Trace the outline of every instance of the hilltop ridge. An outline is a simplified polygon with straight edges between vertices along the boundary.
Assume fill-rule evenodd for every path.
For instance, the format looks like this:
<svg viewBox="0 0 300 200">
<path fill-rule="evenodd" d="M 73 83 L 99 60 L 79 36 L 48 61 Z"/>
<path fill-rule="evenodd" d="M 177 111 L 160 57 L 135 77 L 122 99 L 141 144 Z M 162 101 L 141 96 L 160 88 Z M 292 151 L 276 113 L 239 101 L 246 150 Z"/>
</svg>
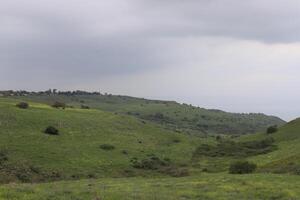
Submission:
<svg viewBox="0 0 300 200">
<path fill-rule="evenodd" d="M 78 90 L 74 91 L 66 91 L 49 90 L 38 92 L 16 91 L 0 91 L 3 96 L 11 98 L 48 104 L 50 105 L 56 102 L 63 102 L 70 106 L 79 108 L 83 106 L 89 108 L 129 115 L 144 120 L 150 121 L 162 125 L 167 128 L 174 131 L 179 131 L 191 134 L 218 134 L 241 135 L 265 130 L 269 126 L 275 125 L 282 126 L 286 121 L 274 116 L 270 116 L 260 113 L 232 113 L 214 109 L 207 109 L 191 105 L 178 103 L 174 101 L 152 100 L 127 96 L 107 94 L 108 93 L 102 94 L 99 92 L 87 92 Z"/>
</svg>

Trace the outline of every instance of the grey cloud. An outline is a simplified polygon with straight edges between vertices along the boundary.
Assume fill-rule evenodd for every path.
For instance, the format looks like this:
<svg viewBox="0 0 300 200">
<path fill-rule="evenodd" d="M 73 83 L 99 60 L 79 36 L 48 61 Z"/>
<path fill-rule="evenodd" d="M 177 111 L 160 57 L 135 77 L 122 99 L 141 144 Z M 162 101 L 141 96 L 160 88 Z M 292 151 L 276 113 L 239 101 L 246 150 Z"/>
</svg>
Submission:
<svg viewBox="0 0 300 200">
<path fill-rule="evenodd" d="M 22 32 L 18 36 L 13 35 L 1 40 L 0 53 L 0 60 L 1 68 L 5 69 L 7 74 L 14 74 L 15 77 L 22 79 L 23 76 L 38 75 L 44 72 L 50 76 L 54 76 L 57 78 L 62 78 L 66 81 L 71 78 L 78 78 L 78 81 L 82 80 L 99 78 L 104 75 L 128 73 L 151 68 L 161 66 L 163 62 L 163 57 L 158 53 L 160 46 L 155 43 L 151 38 L 133 37 L 119 33 L 119 35 L 97 36 L 93 37 L 85 34 L 85 30 L 80 30 L 81 26 L 63 19 L 59 19 L 55 16 L 26 16 L 25 19 L 31 22 L 32 26 L 39 29 L 36 34 L 29 37 L 23 37 Z"/>
<path fill-rule="evenodd" d="M 300 41 L 300 15 L 298 11 L 299 1 L 294 0 L 280 1 L 262 0 L 245 1 L 231 0 L 189 0 L 185 1 L 177 0 L 156 0 L 96 1 L 83 1 L 79 0 L 69 1 L 48 0 L 38 1 L 28 0 L 28 1 L 14 0 L 0 3 L 0 43 L 0 63 L 2 68 L 9 72 L 23 68 L 30 74 L 36 71 L 48 71 L 54 75 L 66 76 L 72 73 L 72 77 L 96 78 L 104 74 L 130 73 L 140 70 L 146 70 L 163 67 L 168 64 L 173 63 L 179 55 L 172 55 L 172 45 L 168 40 L 173 39 L 174 43 L 187 37 L 225 37 L 275 43 L 296 42 Z"/>
<path fill-rule="evenodd" d="M 111 0 L 107 1 L 85 0 L 11 0 L 0 2 L 0 89 L 42 89 L 53 87 L 69 89 L 73 88 L 98 89 L 104 87 L 108 92 L 112 90 L 119 93 L 160 98 L 164 96 L 181 99 L 186 99 L 191 102 L 216 107 L 223 105 L 222 98 L 227 100 L 232 107 L 222 107 L 232 109 L 244 100 L 236 96 L 243 96 L 248 85 L 257 84 L 251 94 L 246 94 L 248 101 L 240 107 L 250 107 L 251 101 L 263 92 L 258 89 L 264 85 L 268 90 L 276 80 L 286 84 L 283 90 L 299 83 L 286 81 L 292 75 L 299 74 L 298 68 L 300 36 L 300 2 L 296 0 L 253 0 L 249 1 L 237 0 Z M 253 106 L 252 112 L 263 107 L 276 97 L 276 91 L 262 101 L 261 107 Z M 230 87 L 233 92 L 225 95 L 218 92 L 224 89 L 224 84 L 236 79 L 240 77 Z M 268 79 L 260 77 L 258 86 L 256 76 L 262 72 L 261 68 L 265 69 Z M 274 103 L 268 112 L 278 112 L 272 107 L 289 101 L 285 99 L 280 102 Z M 287 73 L 285 80 L 280 80 L 283 73 Z M 228 100 L 236 98 L 237 102 L 233 104 Z M 207 96 L 215 96 L 214 103 Z M 285 98 L 292 98 L 291 92 Z M 192 96 L 197 93 L 197 97 Z"/>
<path fill-rule="evenodd" d="M 183 36 L 199 36 L 203 35 L 214 36 L 228 37 L 241 39 L 254 40 L 271 43 L 300 42 L 300 16 L 299 12 L 300 2 L 295 0 L 281 0 L 277 1 L 265 0 L 240 1 L 234 0 L 193 0 L 185 1 L 175 0 L 157 1 L 159 0 L 150 1 L 144 0 L 140 5 L 144 12 L 144 18 L 151 24 L 161 28 L 154 28 L 153 32 L 159 34 Z"/>
<path fill-rule="evenodd" d="M 52 73 L 57 69 L 66 69 L 63 71 L 73 71 L 75 75 L 81 76 L 84 72 L 89 71 L 91 76 L 96 74 L 127 73 L 134 71 L 164 66 L 164 61 L 172 59 L 168 53 L 168 49 L 162 41 L 174 37 L 179 40 L 189 36 L 194 37 L 215 36 L 275 43 L 296 42 L 300 41 L 300 15 L 297 9 L 300 3 L 294 0 L 282 1 L 259 0 L 249 1 L 225 0 L 190 0 L 186 1 L 174 0 L 159 1 L 155 0 L 134 0 L 104 2 L 63 1 L 27 1 L 14 0 L 7 2 L 2 2 L 1 8 L 0 21 L 4 25 L 0 29 L 0 55 L 2 67 L 8 67 L 12 69 L 25 68 L 34 70 L 41 69 L 51 69 Z"/>
</svg>

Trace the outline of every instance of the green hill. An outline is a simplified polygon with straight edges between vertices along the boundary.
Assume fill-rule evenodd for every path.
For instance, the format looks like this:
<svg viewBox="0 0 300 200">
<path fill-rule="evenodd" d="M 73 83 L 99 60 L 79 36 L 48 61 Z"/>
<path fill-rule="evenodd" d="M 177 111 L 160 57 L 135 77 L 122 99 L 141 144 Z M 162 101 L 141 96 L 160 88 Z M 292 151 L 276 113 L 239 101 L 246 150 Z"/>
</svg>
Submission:
<svg viewBox="0 0 300 200">
<path fill-rule="evenodd" d="M 69 96 L 65 95 L 35 95 L 31 96 L 7 97 L 0 98 L 0 162 L 4 166 L 0 172 L 0 176 L 4 177 L 1 182 L 7 182 L 16 180 L 27 181 L 41 181 L 95 177 L 118 177 L 156 174 L 177 175 L 188 173 L 187 171 L 199 171 L 209 169 L 208 171 L 222 171 L 227 170 L 230 159 L 221 159 L 219 167 L 211 167 L 217 160 L 208 156 L 201 160 L 201 165 L 195 158 L 195 150 L 204 143 L 213 145 L 217 142 L 214 136 L 204 136 L 200 134 L 185 134 L 191 130 L 191 126 L 184 128 L 186 121 L 182 120 L 174 121 L 178 126 L 172 128 L 172 124 L 164 121 L 171 112 L 181 113 L 177 116 L 192 116 L 202 113 L 205 117 L 209 116 L 212 124 L 217 119 L 231 120 L 228 126 L 239 126 L 234 122 L 244 120 L 251 123 L 261 118 L 269 120 L 278 119 L 256 114 L 234 114 L 213 110 L 207 110 L 186 105 L 182 105 L 175 102 L 154 101 L 121 96 L 99 95 Z M 49 126 L 53 126 L 61 132 L 58 136 L 48 135 L 42 132 Z M 57 109 L 50 106 L 54 101 L 66 102 L 68 106 L 66 109 Z M 17 108 L 16 104 L 22 100 L 29 101 L 30 107 L 26 109 Z M 159 112 L 163 115 L 159 120 L 145 117 Z M 140 115 L 128 113 L 135 109 L 140 109 Z M 166 165 L 169 167 L 147 166 L 149 162 L 154 165 Z M 82 104 L 91 108 L 89 109 L 81 109 Z M 105 149 L 105 146 L 111 147 L 113 149 Z M 200 133 L 195 129 L 193 133 Z M 253 116 L 253 121 L 249 120 Z M 221 131 L 224 127 L 217 131 Z M 154 161 L 150 159 L 158 159 Z"/>
<path fill-rule="evenodd" d="M 282 125 L 286 122 L 277 117 L 254 113 L 246 114 L 230 113 L 218 110 L 205 109 L 186 104 L 182 104 L 172 101 L 168 101 L 150 100 L 125 96 L 91 94 L 87 95 L 69 94 L 51 94 L 29 94 L 25 96 L 14 97 L 16 98 L 43 103 L 52 104 L 57 101 L 66 103 L 70 106 L 79 108 L 82 106 L 87 106 L 91 108 L 115 113 L 119 113 L 133 116 L 140 119 L 146 120 L 163 125 L 169 129 L 177 131 L 181 131 L 192 134 L 223 134 L 238 135 L 250 133 L 255 133 L 264 130 L 268 127 L 274 125 Z"/>
<path fill-rule="evenodd" d="M 36 96 L 0 97 L 0 183 L 10 183 L 0 185 L 0 199 L 63 199 L 67 200 L 76 199 L 207 199 L 299 199 L 300 195 L 299 191 L 300 179 L 299 175 L 300 161 L 300 119 L 295 120 L 280 127 L 277 132 L 268 135 L 264 130 L 259 133 L 233 137 L 229 135 L 200 134 L 199 130 L 184 126 L 185 121 L 178 120 L 179 125 L 175 127 L 164 119 L 166 114 L 172 111 L 182 111 L 181 116 L 192 116 L 196 113 L 206 113 L 211 116 L 214 122 L 216 116 L 223 118 L 235 116 L 239 119 L 243 116 L 247 122 L 250 116 L 255 118 L 251 123 L 256 121 L 258 116 L 269 118 L 263 115 L 232 114 L 214 110 L 207 110 L 173 102 L 155 101 L 126 97 L 105 95 L 101 96 L 94 95 L 90 96 L 38 95 Z M 258 165 L 256 173 L 248 175 L 236 175 L 228 174 L 229 165 L 235 161 L 245 159 Z M 66 102 L 68 107 L 64 109 L 54 108 L 50 106 L 54 101 Z M 58 135 L 45 134 L 45 130 L 48 126 L 52 126 L 60 130 Z M 151 119 L 144 116 L 160 112 L 164 120 Z M 30 104 L 28 109 L 17 108 L 16 104 L 24 100 Z M 91 109 L 81 108 L 82 103 Z M 141 114 L 131 114 L 138 109 Z M 207 133 L 217 133 L 222 130 L 211 131 Z M 235 126 L 236 120 L 230 122 Z M 120 103 L 122 98 L 128 99 Z M 198 134 L 185 134 L 189 132 Z"/>
<path fill-rule="evenodd" d="M 296 119 L 279 128 L 278 132 L 271 134 L 261 133 L 249 136 L 241 139 L 244 140 L 255 140 L 270 137 L 274 138 L 275 144 L 278 149 L 268 154 L 255 157 L 250 160 L 252 160 L 260 165 L 260 171 L 264 172 L 287 173 L 296 174 L 300 175 L 300 119 Z"/>
<path fill-rule="evenodd" d="M 218 137 L 216 143 L 210 144 L 208 145 L 204 144 L 198 146 L 193 155 L 193 166 L 209 172 L 213 172 L 228 171 L 228 166 L 233 162 L 239 160 L 248 160 L 258 165 L 256 172 L 261 172 L 285 174 L 293 174 L 300 175 L 300 119 L 296 119 L 279 128 L 276 132 L 269 134 L 266 131 L 255 134 L 247 135 L 232 139 L 228 137 Z"/>
<path fill-rule="evenodd" d="M 155 174 L 166 174 L 176 176 L 176 173 L 185 173 L 183 168 L 187 168 L 195 147 L 201 143 L 213 141 L 212 139 L 203 140 L 199 137 L 173 132 L 150 122 L 146 122 L 130 116 L 97 110 L 69 108 L 65 109 L 56 109 L 44 104 L 30 103 L 29 109 L 20 109 L 15 106 L 18 101 L 6 99 L 0 99 L 0 178 L 1 182 L 19 181 L 41 181 L 95 177 L 120 177 Z M 54 126 L 60 131 L 60 135 L 49 135 L 42 132 L 49 126 Z M 138 166 L 144 164 L 143 161 L 151 166 Z M 153 163 L 155 170 L 151 168 Z"/>
</svg>

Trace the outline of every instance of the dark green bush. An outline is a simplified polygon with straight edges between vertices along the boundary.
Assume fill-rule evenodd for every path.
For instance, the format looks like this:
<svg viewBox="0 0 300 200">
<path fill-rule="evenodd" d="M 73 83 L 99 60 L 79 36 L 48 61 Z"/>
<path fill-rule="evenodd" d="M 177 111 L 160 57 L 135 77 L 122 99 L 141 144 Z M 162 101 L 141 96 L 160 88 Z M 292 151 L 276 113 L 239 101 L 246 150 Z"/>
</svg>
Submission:
<svg viewBox="0 0 300 200">
<path fill-rule="evenodd" d="M 122 150 L 122 154 L 127 155 L 128 155 L 128 151 L 126 150 Z"/>
<path fill-rule="evenodd" d="M 204 144 L 198 147 L 194 153 L 194 156 L 199 156 L 220 157 L 245 157 L 268 153 L 273 151 L 276 150 L 276 146 L 274 144 L 274 139 L 272 138 L 265 138 L 267 139 L 251 141 L 243 142 L 237 142 L 229 140 L 225 141 L 226 140 L 222 140 L 216 145 L 212 145 Z"/>
<path fill-rule="evenodd" d="M 8 161 L 8 159 L 7 152 L 3 150 L 0 150 L 0 166 L 7 161 Z"/>
<path fill-rule="evenodd" d="M 164 174 L 171 175 L 169 176 L 176 177 L 184 177 L 189 176 L 189 170 L 186 168 L 179 168 L 175 166 L 170 166 L 163 168 L 158 171 Z"/>
<path fill-rule="evenodd" d="M 163 119 L 164 117 L 165 116 L 161 113 L 155 113 L 154 116 L 154 118 L 159 119 Z"/>
<path fill-rule="evenodd" d="M 144 159 L 140 160 L 134 158 L 131 160 L 132 164 L 133 167 L 135 168 L 149 170 L 156 170 L 161 168 L 162 167 L 169 166 L 170 162 L 165 160 L 162 160 L 158 157 L 154 155 L 148 155 L 148 157 Z"/>
<path fill-rule="evenodd" d="M 100 148 L 104 150 L 112 150 L 116 148 L 112 145 L 110 144 L 103 144 L 99 146 L 101 147 Z"/>
<path fill-rule="evenodd" d="M 280 174 L 288 173 L 291 174 L 300 175 L 300 164 L 299 164 L 296 162 L 291 161 L 289 162 L 283 162 L 280 160 L 277 162 L 271 164 L 273 165 L 268 165 L 259 170 L 259 172 L 275 173 Z"/>
<path fill-rule="evenodd" d="M 176 143 L 180 143 L 181 142 L 180 139 L 174 139 L 173 142 Z"/>
<path fill-rule="evenodd" d="M 66 104 L 62 102 L 56 102 L 52 104 L 52 107 L 56 108 L 60 108 L 65 109 L 66 108 Z"/>
<path fill-rule="evenodd" d="M 85 105 L 81 105 L 81 109 L 90 109 L 90 107 Z"/>
<path fill-rule="evenodd" d="M 29 104 L 25 102 L 21 102 L 16 105 L 18 108 L 25 109 L 29 108 Z"/>
<path fill-rule="evenodd" d="M 45 130 L 44 133 L 51 135 L 59 135 L 59 130 L 52 126 L 48 126 Z"/>
<path fill-rule="evenodd" d="M 229 173 L 232 174 L 246 174 L 253 173 L 256 169 L 257 168 L 256 164 L 248 162 L 249 161 L 239 161 L 232 163 L 229 168 Z"/>
<path fill-rule="evenodd" d="M 278 131 L 278 127 L 275 125 L 276 126 L 272 126 L 268 127 L 267 132 L 267 134 L 271 134 L 277 132 Z"/>
<path fill-rule="evenodd" d="M 221 141 L 222 139 L 223 138 L 219 135 L 217 135 L 216 138 L 217 141 Z"/>
</svg>

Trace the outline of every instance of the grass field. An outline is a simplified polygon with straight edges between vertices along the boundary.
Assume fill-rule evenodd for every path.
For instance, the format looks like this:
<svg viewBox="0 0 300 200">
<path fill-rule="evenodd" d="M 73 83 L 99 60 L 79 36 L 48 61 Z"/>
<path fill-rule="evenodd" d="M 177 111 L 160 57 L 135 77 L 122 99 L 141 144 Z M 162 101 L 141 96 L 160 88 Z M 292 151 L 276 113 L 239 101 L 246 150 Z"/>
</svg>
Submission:
<svg viewBox="0 0 300 200">
<path fill-rule="evenodd" d="M 214 142 L 213 138 L 204 140 L 196 136 L 191 136 L 181 133 L 172 132 L 150 122 L 146 123 L 133 117 L 95 110 L 73 109 L 59 110 L 46 105 L 40 104 L 30 103 L 31 107 L 23 110 L 16 107 L 14 101 L 0 100 L 0 140 L 1 150 L 7 154 L 8 159 L 5 166 L 9 170 L 1 174 L 3 183 L 5 178 L 14 180 L 16 174 L 21 173 L 25 170 L 29 177 L 21 177 L 26 180 L 27 178 L 31 180 L 37 170 L 47 174 L 47 176 L 57 175 L 59 179 L 74 179 L 92 177 L 116 177 L 131 176 L 137 173 L 143 173 L 143 171 L 134 169 L 131 165 L 131 158 L 143 159 L 152 153 L 161 159 L 169 159 L 174 166 L 189 165 L 194 149 L 201 143 Z M 53 125 L 59 129 L 61 133 L 59 136 L 46 135 L 43 131 L 48 125 Z M 114 145 L 115 149 L 111 150 L 104 150 L 99 147 L 104 144 Z M 18 165 L 21 169 L 13 169 Z M 151 170 L 146 172 L 151 175 Z"/>
<path fill-rule="evenodd" d="M 277 199 L 296 200 L 300 199 L 300 176 L 265 174 L 239 175 L 215 174 L 203 174 L 198 176 L 179 178 L 129 178 L 107 179 L 95 179 L 75 181 L 67 181 L 38 184 L 19 184 L 21 185 L 12 184 L 0 186 L 0 199 L 11 200 L 52 200 L 56 199 L 63 200 L 84 200 L 88 199 L 95 200 L 117 200 L 121 199 L 127 200 L 131 199 L 140 200 L 178 200 L 194 199 L 217 200 L 230 200 L 234 199 L 245 200 L 270 200 Z"/>
<path fill-rule="evenodd" d="M 276 133 L 268 134 L 264 132 L 235 138 L 222 134 L 220 140 L 213 135 L 189 134 L 184 131 L 174 131 L 163 124 L 130 115 L 125 112 L 96 109 L 81 109 L 76 106 L 72 108 L 57 109 L 39 101 L 35 102 L 29 101 L 30 107 L 26 109 L 20 109 L 15 106 L 21 99 L 7 98 L 0 98 L 0 182 L 0 199 L 30 200 L 57 199 L 67 200 L 76 199 L 108 199 L 243 199 L 300 199 L 300 133 L 300 120 L 295 120 L 280 127 Z M 275 148 L 264 153 L 243 152 L 245 156 L 239 156 L 232 147 L 234 141 L 240 149 L 241 142 L 253 141 L 258 142 L 270 137 L 274 139 Z M 242 159 L 246 159 L 258 165 L 256 173 L 247 175 L 234 175 L 228 174 L 228 168 L 231 162 Z M 44 133 L 45 128 L 50 125 L 56 127 L 60 131 L 60 135 L 48 135 Z M 208 152 L 196 154 L 196 150 L 203 145 L 210 145 L 212 155 Z M 114 148 L 102 149 L 102 145 Z M 225 146 L 218 146 L 223 142 Z"/>
</svg>

